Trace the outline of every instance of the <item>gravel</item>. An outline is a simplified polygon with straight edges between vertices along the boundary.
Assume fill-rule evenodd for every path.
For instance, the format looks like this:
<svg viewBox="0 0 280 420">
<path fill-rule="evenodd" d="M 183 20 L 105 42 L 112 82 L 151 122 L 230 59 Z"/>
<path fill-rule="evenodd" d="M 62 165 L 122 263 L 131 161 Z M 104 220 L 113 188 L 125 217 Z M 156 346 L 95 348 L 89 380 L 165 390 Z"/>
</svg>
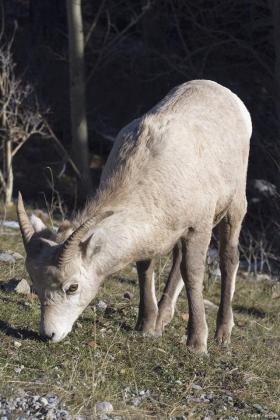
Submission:
<svg viewBox="0 0 280 420">
<path fill-rule="evenodd" d="M 23 393 L 20 397 L 8 398 L 0 395 L 0 420 L 11 419 L 23 420 L 31 418 L 37 419 L 60 420 L 69 420 L 73 418 L 67 410 L 62 408 L 59 398 L 54 395 L 48 395 L 44 396 L 36 395 L 32 395 L 28 393 Z"/>
<path fill-rule="evenodd" d="M 256 403 L 251 403 L 236 399 L 230 392 L 225 390 L 223 394 L 214 394 L 213 392 L 201 393 L 202 388 L 195 386 L 197 384 L 192 384 L 193 395 L 186 395 L 187 401 L 194 402 L 198 404 L 201 408 L 201 403 L 203 403 L 203 411 L 204 417 L 201 417 L 205 420 L 217 418 L 222 418 L 228 420 L 237 420 L 240 418 L 247 418 L 249 412 L 251 417 L 255 416 L 259 417 L 261 415 L 268 418 L 279 419 L 279 416 L 275 413 L 271 412 L 267 407 Z M 229 409 L 236 412 L 237 416 L 225 416 L 225 412 Z"/>
<path fill-rule="evenodd" d="M 123 396 L 126 403 L 133 407 L 137 407 L 140 403 L 146 399 L 148 399 L 151 397 L 151 393 L 150 390 L 146 389 L 147 390 L 139 390 L 138 392 L 134 391 L 132 391 L 130 387 L 126 387 L 124 390 L 124 394 Z"/>
</svg>

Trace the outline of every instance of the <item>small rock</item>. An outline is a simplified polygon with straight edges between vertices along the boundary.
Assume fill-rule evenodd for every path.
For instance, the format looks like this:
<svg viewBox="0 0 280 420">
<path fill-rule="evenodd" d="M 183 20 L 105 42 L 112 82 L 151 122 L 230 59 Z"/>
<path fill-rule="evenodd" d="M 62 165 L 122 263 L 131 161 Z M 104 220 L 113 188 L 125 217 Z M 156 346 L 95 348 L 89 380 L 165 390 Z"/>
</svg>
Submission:
<svg viewBox="0 0 280 420">
<path fill-rule="evenodd" d="M 180 343 L 185 344 L 186 344 L 187 340 L 187 335 L 183 335 L 180 340 Z"/>
<path fill-rule="evenodd" d="M 14 278 L 9 280 L 1 282 L 0 283 L 0 289 L 5 291 L 8 292 L 15 292 L 21 294 L 30 294 L 31 292 L 30 286 L 26 279 L 18 279 Z"/>
<path fill-rule="evenodd" d="M 223 398 L 223 400 L 231 403 L 233 400 L 233 398 L 231 396 L 227 395 L 226 394 Z"/>
<path fill-rule="evenodd" d="M 200 397 L 200 401 L 205 403 L 209 403 L 210 401 L 205 394 L 201 394 Z"/>
<path fill-rule="evenodd" d="M 14 345 L 17 349 L 18 348 L 22 346 L 22 343 L 18 341 L 14 341 Z"/>
<path fill-rule="evenodd" d="M 48 400 L 44 397 L 42 397 L 40 398 L 40 402 L 43 406 L 47 406 L 48 404 Z"/>
<path fill-rule="evenodd" d="M 6 220 L 7 221 L 3 221 L 1 224 L 5 227 L 16 229 L 19 229 L 19 225 L 18 222 L 14 221 L 10 221 Z"/>
<path fill-rule="evenodd" d="M 95 405 L 95 407 L 97 414 L 100 414 L 109 413 L 113 411 L 113 406 L 110 402 L 104 401 L 97 401 Z"/>
<path fill-rule="evenodd" d="M 141 401 L 141 398 L 137 397 L 135 399 L 134 397 L 131 401 L 130 399 L 130 405 L 134 406 L 132 407 L 137 407 Z"/>
<path fill-rule="evenodd" d="M 24 301 L 20 304 L 23 304 L 21 305 L 27 308 L 32 306 L 30 302 L 26 301 Z"/>
<path fill-rule="evenodd" d="M 259 413 L 264 413 L 265 411 L 263 407 L 259 404 L 252 404 L 252 407 L 256 409 Z"/>
<path fill-rule="evenodd" d="M 16 263 L 15 262 L 16 260 L 10 253 L 6 252 L 0 252 L 0 262 Z"/>
<path fill-rule="evenodd" d="M 15 291 L 20 294 L 29 294 L 31 293 L 31 289 L 29 284 L 26 279 L 21 279 L 17 286 L 16 287 Z"/>
<path fill-rule="evenodd" d="M 197 390 L 201 390 L 202 388 L 200 385 L 196 384 L 193 383 L 191 386 L 192 389 Z"/>
<path fill-rule="evenodd" d="M 21 366 L 14 369 L 15 372 L 19 374 L 20 374 L 23 369 L 24 369 L 24 365 L 21 365 Z"/>
<path fill-rule="evenodd" d="M 179 385 L 182 385 L 183 384 L 181 380 L 177 380 L 176 379 L 175 384 Z"/>
<path fill-rule="evenodd" d="M 123 296 L 125 299 L 131 300 L 133 298 L 133 294 L 131 292 L 127 291 L 126 291 Z"/>
<path fill-rule="evenodd" d="M 15 258 L 15 260 L 21 260 L 25 258 L 19 253 L 11 250 L 10 250 L 5 251 Z"/>
<path fill-rule="evenodd" d="M 100 300 L 98 301 L 97 301 L 96 305 L 96 309 L 103 312 L 104 311 L 105 311 L 108 305 L 107 304 L 107 303 L 101 300 Z"/>
</svg>

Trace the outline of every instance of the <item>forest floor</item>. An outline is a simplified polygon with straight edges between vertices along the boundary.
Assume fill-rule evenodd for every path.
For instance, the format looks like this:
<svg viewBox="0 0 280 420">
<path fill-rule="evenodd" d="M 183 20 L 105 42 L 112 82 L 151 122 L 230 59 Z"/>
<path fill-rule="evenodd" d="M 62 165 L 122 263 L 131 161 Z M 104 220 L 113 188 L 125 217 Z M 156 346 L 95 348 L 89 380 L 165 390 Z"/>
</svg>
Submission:
<svg viewBox="0 0 280 420">
<path fill-rule="evenodd" d="M 186 418 L 219 419 L 280 418 L 280 311 L 280 287 L 277 282 L 267 279 L 257 281 L 239 274 L 234 301 L 235 326 L 230 347 L 219 347 L 213 339 L 215 325 L 216 309 L 207 305 L 206 309 L 209 328 L 209 356 L 199 356 L 189 351 L 183 343 L 187 316 L 187 306 L 185 294 L 181 294 L 173 321 L 167 328 L 162 338 L 156 339 L 140 336 L 133 331 L 137 316 L 138 290 L 135 267 L 131 266 L 124 271 L 108 279 L 100 290 L 98 297 L 79 319 L 70 335 L 62 343 L 52 344 L 40 340 L 38 333 L 40 310 L 39 302 L 36 296 L 0 291 L 0 400 L 18 397 L 23 394 L 58 398 L 60 406 L 74 417 L 98 419 L 96 401 L 111 402 L 108 414 L 101 410 L 99 418 L 106 419 Z M 0 247 L 2 251 L 13 250 L 25 255 L 18 229 L 1 228 Z M 14 263 L 0 262 L 0 280 L 27 277 L 22 259 Z M 220 280 L 205 280 L 205 298 L 216 304 L 219 302 Z M 168 258 L 158 260 L 157 279 L 158 297 L 167 274 Z M 30 418 L 15 409 L 9 418 Z"/>
</svg>

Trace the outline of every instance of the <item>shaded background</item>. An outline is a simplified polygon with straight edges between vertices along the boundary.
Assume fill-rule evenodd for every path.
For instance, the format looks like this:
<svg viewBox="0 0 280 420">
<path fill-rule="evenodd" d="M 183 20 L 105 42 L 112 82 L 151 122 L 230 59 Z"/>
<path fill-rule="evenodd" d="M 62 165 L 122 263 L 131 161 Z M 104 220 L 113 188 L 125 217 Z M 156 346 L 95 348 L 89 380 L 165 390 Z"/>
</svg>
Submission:
<svg viewBox="0 0 280 420">
<path fill-rule="evenodd" d="M 252 115 L 253 131 L 249 168 L 248 194 L 249 208 L 242 235 L 241 249 L 245 259 L 249 256 L 256 265 L 264 264 L 267 269 L 278 273 L 279 235 L 279 209 L 278 203 L 280 146 L 279 142 L 280 116 L 280 2 L 276 0 L 140 0 L 103 0 L 97 1 L 83 0 L 83 18 L 86 43 L 87 112 L 89 129 L 90 163 L 94 186 L 98 185 L 101 170 L 111 148 L 114 137 L 121 127 L 147 110 L 157 102 L 175 85 L 196 78 L 212 79 L 233 90 L 244 102 Z M 69 94 L 68 37 L 65 1 L 2 0 L 2 28 L 4 32 L 4 39 L 9 40 L 14 33 L 13 51 L 17 74 L 33 84 L 41 106 L 48 110 L 47 117 L 48 121 L 65 148 L 71 152 Z M 76 195 L 77 185 L 74 174 L 66 160 L 60 155 L 52 140 L 39 139 L 34 136 L 25 145 L 15 158 L 15 191 L 21 189 L 26 199 L 41 207 L 55 195 L 58 211 L 69 212 L 77 205 Z"/>
</svg>

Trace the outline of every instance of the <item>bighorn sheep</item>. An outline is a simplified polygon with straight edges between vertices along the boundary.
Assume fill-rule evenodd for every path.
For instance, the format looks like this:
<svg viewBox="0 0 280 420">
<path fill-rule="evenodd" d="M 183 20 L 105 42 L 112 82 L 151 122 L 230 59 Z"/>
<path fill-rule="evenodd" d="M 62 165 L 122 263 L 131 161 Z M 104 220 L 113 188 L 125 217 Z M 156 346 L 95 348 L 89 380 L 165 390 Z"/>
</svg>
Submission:
<svg viewBox="0 0 280 420">
<path fill-rule="evenodd" d="M 103 279 L 136 260 L 140 284 L 140 303 L 137 330 L 160 334 L 172 317 L 176 300 L 184 282 L 186 286 L 189 309 L 188 334 L 187 344 L 200 352 L 206 352 L 208 332 L 203 301 L 203 282 L 206 255 L 213 226 L 219 225 L 220 233 L 221 299 L 217 319 L 216 338 L 221 342 L 229 342 L 233 323 L 231 303 L 233 296 L 238 265 L 238 241 L 242 220 L 246 211 L 246 201 L 245 192 L 249 145 L 252 128 L 250 116 L 246 108 L 239 98 L 229 90 L 214 82 L 205 80 L 196 80 L 178 86 L 151 110 L 122 129 L 116 139 L 105 168 L 97 195 L 73 221 L 62 225 L 57 235 L 49 231 L 38 218 L 28 219 L 20 194 L 18 202 L 18 216 L 22 235 L 27 254 L 26 266 L 41 302 L 41 332 L 55 342 L 62 340 L 71 330 L 74 322 L 95 296 Z M 156 302 L 153 269 L 153 262 L 155 257 L 166 253 L 173 249 L 173 266 L 162 298 L 158 306 Z"/>
</svg>

